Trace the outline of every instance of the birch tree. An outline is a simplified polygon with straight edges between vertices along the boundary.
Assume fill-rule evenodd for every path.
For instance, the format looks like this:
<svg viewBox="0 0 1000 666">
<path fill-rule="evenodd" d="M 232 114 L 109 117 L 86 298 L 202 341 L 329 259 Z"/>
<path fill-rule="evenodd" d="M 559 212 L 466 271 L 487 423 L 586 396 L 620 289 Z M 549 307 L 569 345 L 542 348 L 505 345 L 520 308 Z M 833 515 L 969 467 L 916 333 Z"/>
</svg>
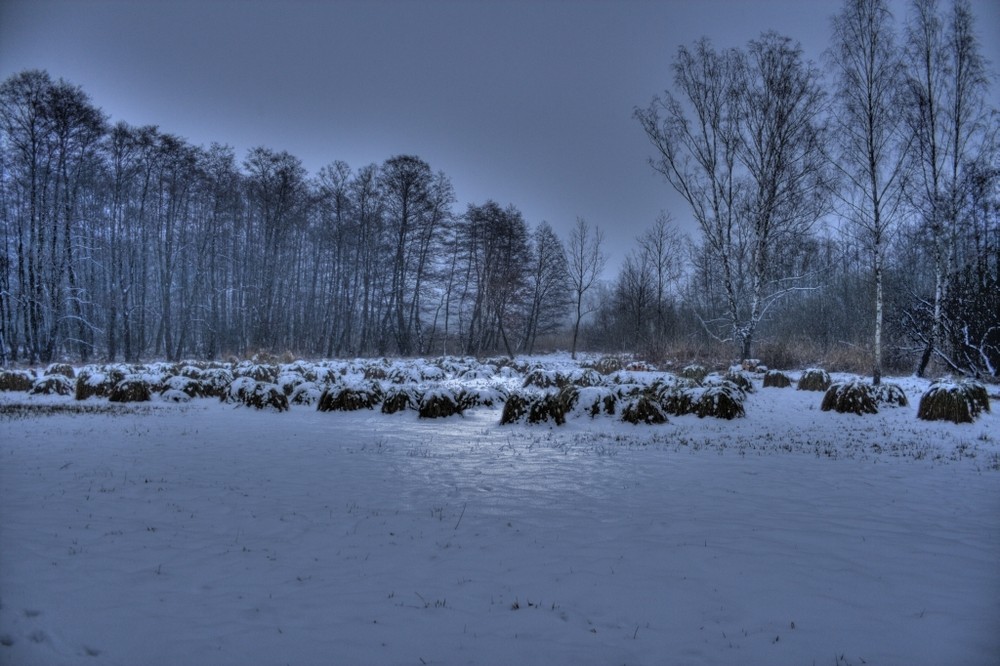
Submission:
<svg viewBox="0 0 1000 666">
<path fill-rule="evenodd" d="M 844 208 L 844 216 L 870 251 L 875 296 L 872 375 L 874 384 L 880 384 L 882 371 L 883 305 L 883 276 L 890 233 L 898 221 L 906 182 L 906 168 L 909 145 L 903 114 L 904 68 L 900 51 L 895 42 L 891 14 L 885 0 L 846 0 L 843 9 L 833 20 L 834 40 L 829 54 L 836 76 L 835 136 L 839 139 L 836 165 L 844 181 L 840 199 Z"/>
</svg>

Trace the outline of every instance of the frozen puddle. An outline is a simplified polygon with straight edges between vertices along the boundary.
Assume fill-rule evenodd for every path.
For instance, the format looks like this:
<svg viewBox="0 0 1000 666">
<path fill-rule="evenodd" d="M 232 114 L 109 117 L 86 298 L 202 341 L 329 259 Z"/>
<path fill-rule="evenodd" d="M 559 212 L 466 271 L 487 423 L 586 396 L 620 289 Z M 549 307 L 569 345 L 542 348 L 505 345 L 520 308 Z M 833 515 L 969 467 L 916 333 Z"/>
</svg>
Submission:
<svg viewBox="0 0 1000 666">
<path fill-rule="evenodd" d="M 968 426 L 919 423 L 912 408 L 863 417 L 818 412 L 819 394 L 766 389 L 748 398 L 746 419 L 729 422 L 681 416 L 662 426 L 634 427 L 607 419 L 571 421 L 566 427 L 498 426 L 499 410 L 478 409 L 464 416 L 423 422 L 413 414 L 319 413 L 303 406 L 278 415 L 199 400 L 186 406 L 155 404 L 143 413 L 0 417 L 0 664 L 136 664 L 995 664 L 1000 651 L 1000 481 L 995 412 Z"/>
</svg>

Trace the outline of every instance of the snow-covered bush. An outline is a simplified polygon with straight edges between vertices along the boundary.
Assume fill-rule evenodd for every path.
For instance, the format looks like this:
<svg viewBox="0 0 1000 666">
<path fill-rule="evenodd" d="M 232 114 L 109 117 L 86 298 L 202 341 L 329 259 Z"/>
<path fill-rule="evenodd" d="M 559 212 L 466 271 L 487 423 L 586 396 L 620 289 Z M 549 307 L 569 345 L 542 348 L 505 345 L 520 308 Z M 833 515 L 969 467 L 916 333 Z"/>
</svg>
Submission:
<svg viewBox="0 0 1000 666">
<path fill-rule="evenodd" d="M 385 379 L 394 384 L 416 384 L 421 382 L 422 378 L 420 368 L 409 365 L 404 366 L 397 366 L 389 369 L 386 373 Z"/>
<path fill-rule="evenodd" d="M 839 413 L 851 413 L 859 415 L 878 413 L 877 402 L 872 386 L 860 380 L 851 381 L 832 384 L 826 392 L 822 401 L 821 411 L 835 411 Z"/>
<path fill-rule="evenodd" d="M 653 398 L 645 394 L 643 394 L 628 401 L 623 408 L 621 417 L 622 421 L 634 424 L 642 423 L 649 425 L 667 423 L 667 417 L 661 405 Z"/>
<path fill-rule="evenodd" d="M 64 363 L 53 363 L 48 365 L 43 373 L 43 376 L 60 375 L 64 376 L 70 379 L 75 379 L 76 375 L 75 371 L 72 366 Z"/>
<path fill-rule="evenodd" d="M 889 407 L 905 407 L 909 404 L 906 394 L 898 384 L 883 382 L 878 385 L 872 387 L 873 396 L 877 405 L 883 405 Z"/>
<path fill-rule="evenodd" d="M 162 400 L 175 403 L 185 403 L 190 402 L 191 398 L 188 394 L 181 390 L 167 389 L 160 394 Z"/>
<path fill-rule="evenodd" d="M 978 381 L 970 378 L 960 382 L 960 385 L 970 399 L 978 409 L 976 415 L 982 411 L 989 413 L 990 409 L 989 395 L 985 385 Z"/>
<path fill-rule="evenodd" d="M 317 404 L 317 410 L 322 412 L 335 411 L 354 411 L 362 409 L 372 409 L 381 401 L 383 393 L 378 384 L 372 381 L 360 381 L 346 384 L 333 386 L 324 391 Z"/>
<path fill-rule="evenodd" d="M 596 370 L 588 368 L 579 368 L 570 372 L 566 377 L 569 383 L 578 387 L 585 387 L 598 386 L 604 383 L 601 376 Z"/>
<path fill-rule="evenodd" d="M 446 387 L 439 386 L 424 392 L 420 400 L 418 411 L 420 418 L 440 418 L 462 413 L 461 400 L 453 389 Z"/>
<path fill-rule="evenodd" d="M 123 403 L 128 402 L 143 402 L 151 400 L 151 393 L 150 384 L 144 379 L 136 374 L 125 378 L 117 383 L 108 395 L 108 400 L 111 402 Z"/>
<path fill-rule="evenodd" d="M 20 391 L 25 392 L 31 390 L 34 384 L 35 378 L 33 374 L 29 371 L 10 370 L 6 371 L 0 371 L 0 391 Z"/>
<path fill-rule="evenodd" d="M 437 382 L 444 381 L 447 376 L 445 371 L 441 368 L 434 365 L 424 363 L 419 366 L 420 380 L 427 382 Z"/>
<path fill-rule="evenodd" d="M 230 369 L 222 368 L 208 368 L 202 370 L 200 379 L 201 387 L 206 397 L 218 397 L 222 398 L 230 385 L 234 382 L 234 376 Z"/>
<path fill-rule="evenodd" d="M 389 372 L 386 361 L 384 359 L 381 361 L 375 361 L 368 364 L 362 368 L 362 373 L 365 379 L 371 381 L 388 379 Z"/>
<path fill-rule="evenodd" d="M 408 385 L 395 385 L 391 386 L 386 390 L 381 409 L 382 413 L 391 414 L 410 409 L 417 409 L 420 403 L 421 393 L 419 387 L 415 384 Z"/>
<path fill-rule="evenodd" d="M 233 369 L 233 375 L 236 377 L 248 377 L 253 379 L 258 382 L 273 383 L 277 380 L 278 374 L 278 367 L 274 365 L 251 362 L 247 361 L 237 364 Z"/>
<path fill-rule="evenodd" d="M 460 407 L 464 410 L 480 406 L 489 407 L 493 407 L 505 402 L 509 396 L 509 392 L 501 386 L 470 386 L 462 389 L 458 395 L 460 402 Z"/>
<path fill-rule="evenodd" d="M 578 416 L 586 415 L 592 418 L 602 413 L 613 416 L 616 412 L 617 398 L 615 391 L 606 387 L 591 386 L 593 387 L 573 388 L 571 394 L 565 395 L 565 389 L 563 399 L 567 414 L 572 414 Z"/>
<path fill-rule="evenodd" d="M 297 385 L 290 394 L 289 399 L 290 404 L 311 406 L 317 404 L 323 392 L 322 388 L 314 382 L 307 381 Z"/>
<path fill-rule="evenodd" d="M 544 389 L 553 388 L 560 388 L 564 386 L 568 383 L 568 378 L 557 371 L 545 368 L 536 368 L 528 372 L 524 379 L 522 386 L 526 388 L 532 386 Z"/>
<path fill-rule="evenodd" d="M 820 391 L 825 391 L 830 388 L 832 381 L 830 376 L 825 370 L 818 368 L 809 368 L 802 373 L 797 385 L 797 390 Z"/>
<path fill-rule="evenodd" d="M 186 375 L 180 375 L 168 378 L 165 382 L 165 387 L 161 392 L 161 396 L 164 397 L 166 393 L 179 391 L 184 393 L 190 398 L 198 398 L 207 396 L 206 388 L 201 380 L 192 378 Z"/>
<path fill-rule="evenodd" d="M 681 380 L 673 384 L 662 385 L 653 392 L 664 411 L 673 416 L 681 416 L 687 414 L 694 413 L 696 398 L 695 390 L 699 388 L 693 380 Z"/>
<path fill-rule="evenodd" d="M 945 420 L 957 423 L 972 423 L 982 411 L 989 411 L 988 395 L 985 395 L 985 388 L 981 383 L 972 381 L 955 382 L 951 380 L 941 380 L 933 383 L 922 396 L 918 408 L 917 418 L 924 420 Z"/>
<path fill-rule="evenodd" d="M 565 407 L 558 395 L 552 394 L 539 394 L 532 398 L 528 405 L 527 414 L 526 418 L 528 423 L 537 424 L 552 421 L 557 425 L 563 425 L 565 422 Z"/>
<path fill-rule="evenodd" d="M 745 412 L 743 404 L 743 394 L 736 386 L 728 383 L 721 384 L 698 389 L 685 389 L 691 394 L 693 411 L 700 419 L 708 416 L 730 420 L 745 416 Z"/>
<path fill-rule="evenodd" d="M 290 396 L 296 387 L 306 382 L 305 378 L 302 374 L 293 371 L 285 370 L 280 373 L 274 383 L 276 383 L 284 392 L 286 396 Z"/>
<path fill-rule="evenodd" d="M 36 379 L 30 391 L 31 395 L 60 395 L 67 396 L 72 394 L 74 390 L 73 382 L 69 378 L 62 374 L 56 374 L 52 375 L 45 375 Z"/>
<path fill-rule="evenodd" d="M 201 380 L 203 373 L 203 368 L 200 367 L 193 362 L 187 362 L 178 368 L 177 375 L 196 380 Z"/>
<path fill-rule="evenodd" d="M 725 381 L 733 384 L 745 393 L 753 393 L 755 389 L 751 379 L 744 371 L 729 371 L 721 378 Z"/>
<path fill-rule="evenodd" d="M 683 368 L 680 372 L 681 377 L 694 380 L 698 382 L 702 381 L 708 375 L 708 369 L 704 366 L 700 364 L 689 364 Z"/>
<path fill-rule="evenodd" d="M 792 384 L 791 379 L 783 372 L 776 370 L 769 370 L 764 374 L 763 383 L 763 387 L 787 388 Z"/>
<path fill-rule="evenodd" d="M 255 390 L 257 381 L 247 376 L 241 376 L 234 379 L 220 396 L 221 401 L 230 403 L 239 402 L 244 402 L 247 396 Z"/>
<path fill-rule="evenodd" d="M 530 398 L 528 395 L 521 393 L 512 393 L 505 402 L 503 411 L 501 416 L 500 425 L 504 425 L 521 421 L 527 414 Z"/>
<path fill-rule="evenodd" d="M 281 387 L 276 384 L 263 382 L 256 382 L 253 388 L 250 392 L 244 394 L 243 404 L 258 409 L 268 409 L 280 412 L 287 411 L 289 407 L 288 399 Z"/>
</svg>

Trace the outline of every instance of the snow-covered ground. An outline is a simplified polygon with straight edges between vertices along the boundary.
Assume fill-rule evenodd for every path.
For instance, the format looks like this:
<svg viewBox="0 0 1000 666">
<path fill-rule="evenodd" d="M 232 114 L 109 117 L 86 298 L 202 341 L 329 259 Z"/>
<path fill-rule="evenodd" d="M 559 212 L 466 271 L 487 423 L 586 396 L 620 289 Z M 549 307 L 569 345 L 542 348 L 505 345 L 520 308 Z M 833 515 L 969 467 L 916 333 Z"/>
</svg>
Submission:
<svg viewBox="0 0 1000 666">
<path fill-rule="evenodd" d="M 479 407 L 446 419 L 421 420 L 413 410 L 390 415 L 372 411 L 322 413 L 300 404 L 281 414 L 202 399 L 112 407 L 104 400 L 0 394 L 0 665 L 317 664 L 997 664 L 1000 660 L 1000 431 L 996 406 L 970 425 L 917 421 L 916 403 L 927 382 L 901 379 L 912 406 L 861 417 L 819 411 L 822 393 L 760 387 L 759 379 L 741 420 L 673 416 L 664 426 L 633 426 L 609 417 L 572 417 L 565 426 L 499 424 L 501 409 Z M 93 413 L 22 411 L 18 404 L 89 408 Z"/>
</svg>

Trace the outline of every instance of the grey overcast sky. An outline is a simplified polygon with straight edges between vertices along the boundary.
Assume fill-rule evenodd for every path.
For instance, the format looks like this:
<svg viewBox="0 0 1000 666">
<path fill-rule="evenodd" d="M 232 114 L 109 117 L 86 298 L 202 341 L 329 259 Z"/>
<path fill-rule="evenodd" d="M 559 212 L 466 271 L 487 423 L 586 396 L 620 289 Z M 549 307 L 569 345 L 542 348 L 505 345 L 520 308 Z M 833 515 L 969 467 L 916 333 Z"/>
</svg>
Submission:
<svg viewBox="0 0 1000 666">
<path fill-rule="evenodd" d="M 708 35 L 718 47 L 741 46 L 771 28 L 800 41 L 808 58 L 818 61 L 829 40 L 829 20 L 841 4 L 839 0 L 504 1 L 136 0 L 0 0 L 0 80 L 27 68 L 39 68 L 82 87 L 113 120 L 156 125 L 195 144 L 231 144 L 241 159 L 250 147 L 261 145 L 297 155 L 311 174 L 338 159 L 356 168 L 399 154 L 416 154 L 452 179 L 458 199 L 457 211 L 490 198 L 517 206 L 531 225 L 547 219 L 563 237 L 579 215 L 604 229 L 612 267 L 618 265 L 637 235 L 667 209 L 685 232 L 690 229 L 690 213 L 646 161 L 653 151 L 631 112 L 670 85 L 669 66 L 678 46 Z M 994 72 L 1000 59 L 1000 0 L 973 0 L 977 30 Z M 903 0 L 890 0 L 899 25 L 909 5 Z"/>
</svg>

